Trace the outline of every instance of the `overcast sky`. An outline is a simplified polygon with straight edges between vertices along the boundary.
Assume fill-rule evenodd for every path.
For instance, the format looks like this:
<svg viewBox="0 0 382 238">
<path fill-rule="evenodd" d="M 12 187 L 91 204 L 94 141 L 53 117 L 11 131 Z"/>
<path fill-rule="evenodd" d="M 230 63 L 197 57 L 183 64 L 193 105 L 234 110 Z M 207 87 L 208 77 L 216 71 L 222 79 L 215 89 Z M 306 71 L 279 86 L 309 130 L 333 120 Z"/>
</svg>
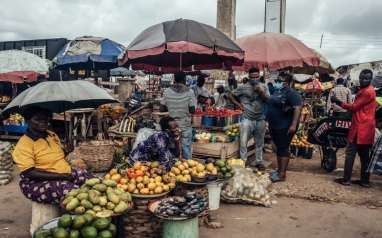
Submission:
<svg viewBox="0 0 382 238">
<path fill-rule="evenodd" d="M 0 41 L 32 39 L 58 37 L 72 38 L 83 35 L 90 35 L 106 37 L 126 45 L 138 34 L 148 26 L 164 21 L 180 18 L 187 18 L 216 26 L 216 10 L 217 0 L 35 0 L 31 1 L 21 0 L 0 0 Z M 338 66 L 343 64 L 382 60 L 382 0 L 287 0 L 286 32 L 304 41 L 307 45 L 320 51 L 333 65 Z M 236 20 L 238 37 L 263 31 L 264 9 L 264 0 L 237 0 L 237 15 Z M 324 34 L 322 49 L 319 48 L 321 34 Z"/>
</svg>

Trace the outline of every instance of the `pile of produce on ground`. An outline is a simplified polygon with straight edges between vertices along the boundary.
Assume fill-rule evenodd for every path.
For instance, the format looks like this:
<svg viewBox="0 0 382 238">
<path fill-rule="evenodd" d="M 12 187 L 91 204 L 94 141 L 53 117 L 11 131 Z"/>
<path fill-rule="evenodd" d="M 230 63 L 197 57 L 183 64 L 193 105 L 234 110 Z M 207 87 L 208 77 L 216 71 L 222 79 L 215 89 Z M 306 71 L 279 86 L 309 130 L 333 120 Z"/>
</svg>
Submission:
<svg viewBox="0 0 382 238">
<path fill-rule="evenodd" d="M 176 178 L 176 182 L 204 182 L 212 180 L 216 180 L 218 173 L 217 169 L 212 162 L 205 165 L 202 163 L 195 160 L 189 159 L 191 160 L 177 161 L 169 173 L 170 178 Z"/>
<path fill-rule="evenodd" d="M 70 192 L 66 194 L 62 204 L 63 207 L 67 212 L 75 214 L 90 214 L 99 217 L 107 217 L 118 214 L 122 214 L 129 208 L 132 201 L 130 193 L 126 192 L 121 188 L 117 188 L 117 183 L 113 180 L 107 179 L 102 180 L 98 178 L 93 178 L 86 181 L 80 188 L 71 190 Z"/>
<path fill-rule="evenodd" d="M 254 171 L 248 168 L 234 168 L 235 173 L 234 177 L 227 182 L 223 188 L 221 195 L 223 201 L 231 203 L 240 203 L 247 204 L 262 205 L 267 207 L 271 206 L 273 202 L 272 200 L 273 194 L 271 190 L 271 181 L 268 174 L 264 174 L 258 171 Z"/>
<path fill-rule="evenodd" d="M 160 202 L 154 211 L 154 213 L 160 217 L 170 218 L 175 217 L 195 217 L 208 208 L 207 198 L 200 194 L 195 192 L 189 192 L 183 197 L 172 197 L 164 199 Z"/>
<path fill-rule="evenodd" d="M 161 193 L 167 192 L 174 188 L 176 182 L 175 178 L 171 178 L 168 174 L 162 174 L 165 172 L 160 167 L 158 162 L 150 162 L 144 163 L 136 162 L 132 168 L 124 169 L 119 172 L 115 169 L 110 170 L 108 174 L 105 175 L 105 179 L 110 179 L 117 183 L 117 187 L 133 194 L 146 195 L 163 194 Z"/>
<path fill-rule="evenodd" d="M 218 159 L 220 160 L 216 160 L 215 163 L 214 163 L 217 168 L 218 172 L 218 178 L 221 179 L 227 179 L 231 178 L 234 174 L 234 172 L 232 168 L 229 164 L 227 160 L 225 159 Z"/>
<path fill-rule="evenodd" d="M 72 216 L 68 214 L 65 214 L 58 219 L 57 226 L 53 228 L 49 229 L 39 228 L 34 234 L 34 238 L 111 238 L 115 236 L 117 231 L 117 227 L 111 222 L 111 218 L 100 218 L 94 217 L 90 214 L 80 215 L 76 216 Z"/>
<path fill-rule="evenodd" d="M 0 142 L 0 185 L 5 185 L 9 183 L 12 179 L 13 164 L 12 155 L 11 157 L 12 149 L 12 145 L 8 142 Z"/>
</svg>

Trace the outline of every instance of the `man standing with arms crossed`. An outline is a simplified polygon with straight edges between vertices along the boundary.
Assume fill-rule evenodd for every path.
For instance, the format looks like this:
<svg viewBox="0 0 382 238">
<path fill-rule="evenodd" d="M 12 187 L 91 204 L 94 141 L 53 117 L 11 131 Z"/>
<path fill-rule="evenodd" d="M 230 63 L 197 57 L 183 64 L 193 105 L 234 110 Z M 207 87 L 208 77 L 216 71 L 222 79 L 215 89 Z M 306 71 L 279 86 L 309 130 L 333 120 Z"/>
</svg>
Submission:
<svg viewBox="0 0 382 238">
<path fill-rule="evenodd" d="M 243 111 L 243 119 L 240 125 L 240 156 L 242 160 L 246 161 L 248 156 L 247 153 L 247 148 L 248 142 L 253 135 L 255 139 L 256 149 L 256 158 L 255 165 L 260 171 L 265 169 L 263 162 L 263 155 L 264 139 L 266 127 L 265 116 L 265 102 L 266 98 L 269 94 L 267 88 L 259 80 L 259 71 L 256 67 L 249 70 L 249 82 L 240 86 L 229 94 L 229 99 Z M 238 102 L 235 97 L 239 98 Z"/>
<path fill-rule="evenodd" d="M 182 150 L 182 157 L 185 159 L 191 159 L 192 130 L 191 123 L 191 113 L 195 112 L 196 103 L 196 99 L 193 91 L 186 86 L 186 78 L 183 72 L 178 73 L 174 74 L 174 83 L 171 87 L 166 89 L 164 92 L 163 98 L 161 102 L 161 112 L 169 111 L 169 116 L 175 119 L 179 127 L 180 131 L 180 142 Z"/>
</svg>

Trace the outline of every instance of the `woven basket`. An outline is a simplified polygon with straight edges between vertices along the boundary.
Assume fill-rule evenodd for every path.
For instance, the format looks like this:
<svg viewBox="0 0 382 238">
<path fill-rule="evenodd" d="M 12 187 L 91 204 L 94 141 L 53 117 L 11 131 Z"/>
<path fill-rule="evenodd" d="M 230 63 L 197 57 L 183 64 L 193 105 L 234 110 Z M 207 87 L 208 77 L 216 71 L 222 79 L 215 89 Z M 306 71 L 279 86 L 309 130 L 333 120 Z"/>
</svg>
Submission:
<svg viewBox="0 0 382 238">
<path fill-rule="evenodd" d="M 76 155 L 78 159 L 82 159 L 87 165 L 89 171 L 96 172 L 103 172 L 107 171 L 111 168 L 113 161 L 114 152 L 115 152 L 114 144 L 110 141 L 104 140 L 106 141 L 92 141 L 83 143 L 79 145 L 76 151 Z"/>
</svg>

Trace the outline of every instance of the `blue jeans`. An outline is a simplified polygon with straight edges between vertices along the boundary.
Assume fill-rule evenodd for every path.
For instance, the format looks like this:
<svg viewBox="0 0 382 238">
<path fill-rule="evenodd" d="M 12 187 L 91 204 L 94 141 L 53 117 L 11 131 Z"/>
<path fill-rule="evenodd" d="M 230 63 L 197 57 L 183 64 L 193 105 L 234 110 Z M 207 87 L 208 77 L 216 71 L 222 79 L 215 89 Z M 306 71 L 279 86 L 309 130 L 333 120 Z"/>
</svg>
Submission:
<svg viewBox="0 0 382 238">
<path fill-rule="evenodd" d="M 266 128 L 266 124 L 265 120 L 251 120 L 244 118 L 241 123 L 240 126 L 240 156 L 242 160 L 246 161 L 247 159 L 247 146 L 248 142 L 252 136 L 255 138 L 256 150 L 256 164 L 261 164 L 263 161 L 263 155 L 264 139 Z"/>
<path fill-rule="evenodd" d="M 191 127 L 189 128 L 184 128 L 180 129 L 180 142 L 182 151 L 182 155 L 183 159 L 187 159 L 187 160 L 192 158 L 191 150 L 192 140 L 192 129 Z"/>
</svg>

